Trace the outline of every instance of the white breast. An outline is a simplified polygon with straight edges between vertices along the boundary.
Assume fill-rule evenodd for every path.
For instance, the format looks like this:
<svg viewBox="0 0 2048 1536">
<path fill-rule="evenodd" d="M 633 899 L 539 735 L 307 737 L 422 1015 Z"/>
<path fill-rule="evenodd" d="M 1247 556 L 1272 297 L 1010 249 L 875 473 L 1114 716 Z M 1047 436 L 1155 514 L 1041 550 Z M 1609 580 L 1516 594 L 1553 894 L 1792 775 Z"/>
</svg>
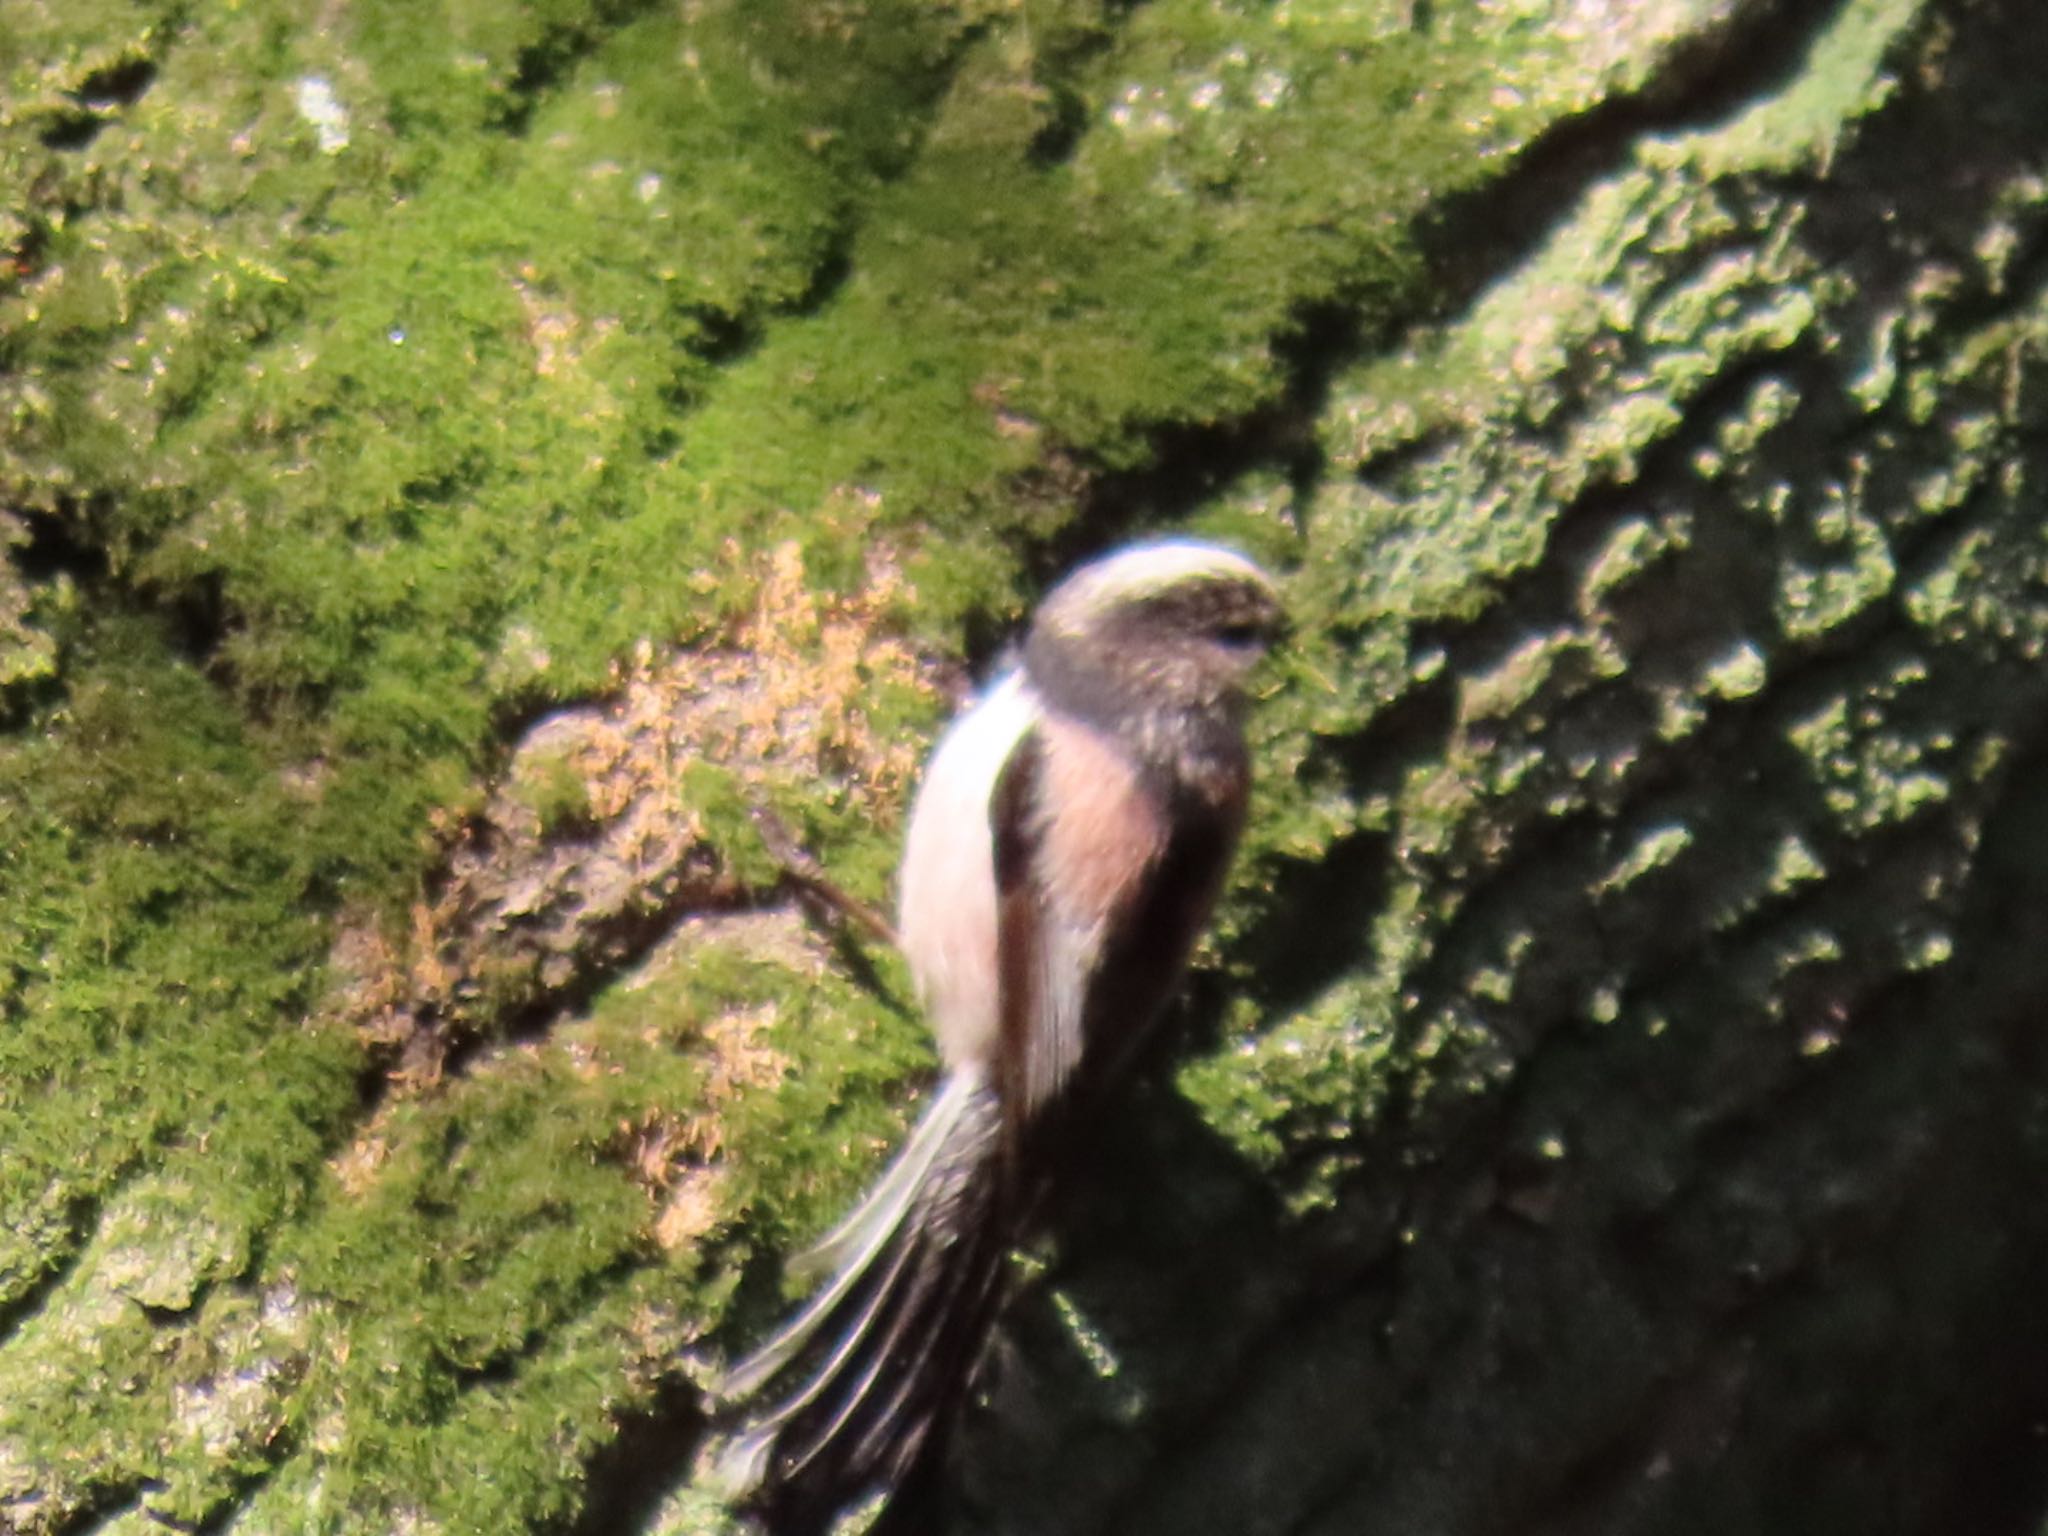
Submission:
<svg viewBox="0 0 2048 1536">
<path fill-rule="evenodd" d="M 1019 672 L 1010 673 L 949 727 L 932 756 L 914 803 L 900 875 L 898 936 L 947 1067 L 991 1062 L 995 1048 L 999 1014 L 996 944 L 996 896 L 990 817 L 991 792 L 1018 742 L 1039 717 L 1039 704 Z"/>
</svg>

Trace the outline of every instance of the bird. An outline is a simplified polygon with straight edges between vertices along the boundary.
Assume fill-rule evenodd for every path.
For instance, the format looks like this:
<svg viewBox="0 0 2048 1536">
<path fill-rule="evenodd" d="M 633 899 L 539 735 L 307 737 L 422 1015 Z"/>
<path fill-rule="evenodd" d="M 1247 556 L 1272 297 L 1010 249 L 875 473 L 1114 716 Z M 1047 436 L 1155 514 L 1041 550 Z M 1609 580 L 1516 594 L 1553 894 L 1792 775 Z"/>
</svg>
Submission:
<svg viewBox="0 0 2048 1536">
<path fill-rule="evenodd" d="M 1105 1108 L 1181 979 L 1218 896 L 1244 822 L 1252 766 L 1244 734 L 1248 675 L 1284 623 L 1277 585 L 1252 559 L 1217 543 L 1176 537 L 1136 543 L 1077 568 L 1045 595 L 1028 625 L 1017 661 L 940 737 L 914 799 L 899 872 L 897 937 L 940 1054 L 942 1077 L 904 1148 L 841 1224 L 791 1266 L 798 1277 L 823 1281 L 801 1310 L 717 1384 L 735 1426 L 713 1445 L 713 1486 L 780 1536 L 812 1536 L 856 1502 L 887 1498 L 942 1457 L 1002 1299 L 1006 1261 L 1058 1179 L 1063 1147 Z"/>
</svg>

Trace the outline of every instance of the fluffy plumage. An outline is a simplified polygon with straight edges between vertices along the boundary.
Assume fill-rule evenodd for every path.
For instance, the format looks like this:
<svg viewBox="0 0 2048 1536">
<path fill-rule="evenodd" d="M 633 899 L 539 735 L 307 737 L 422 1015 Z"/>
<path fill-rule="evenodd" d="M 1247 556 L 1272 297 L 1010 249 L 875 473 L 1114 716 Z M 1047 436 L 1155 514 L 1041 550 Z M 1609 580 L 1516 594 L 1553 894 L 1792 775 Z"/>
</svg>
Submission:
<svg viewBox="0 0 2048 1536">
<path fill-rule="evenodd" d="M 801 1264 L 830 1278 L 786 1326 L 725 1378 L 722 1396 L 743 1402 L 776 1395 L 717 1455 L 722 1481 L 785 1536 L 818 1532 L 852 1499 L 895 1486 L 935 1456 L 968 1388 L 999 1298 L 1003 1258 L 1045 1192 L 1052 1141 L 1112 1085 L 1178 981 L 1216 895 L 1240 830 L 1250 773 L 1241 731 L 1242 681 L 1280 619 L 1271 581 L 1244 557 L 1210 543 L 1174 541 L 1137 545 L 1077 570 L 1042 602 L 1025 642 L 1022 662 L 950 728 L 933 755 L 913 810 L 900 879 L 899 934 L 947 1072 L 910 1141 L 856 1209 Z"/>
</svg>

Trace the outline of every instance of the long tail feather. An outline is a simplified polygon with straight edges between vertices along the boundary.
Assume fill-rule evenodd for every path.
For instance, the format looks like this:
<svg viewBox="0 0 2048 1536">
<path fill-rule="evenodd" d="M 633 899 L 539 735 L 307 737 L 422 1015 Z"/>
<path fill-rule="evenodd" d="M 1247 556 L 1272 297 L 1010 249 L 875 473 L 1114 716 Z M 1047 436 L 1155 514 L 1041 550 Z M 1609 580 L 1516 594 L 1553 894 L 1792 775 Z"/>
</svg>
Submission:
<svg viewBox="0 0 2048 1536">
<path fill-rule="evenodd" d="M 833 1278 L 766 1342 L 724 1374 L 717 1395 L 732 1401 L 751 1397 L 800 1355 L 871 1269 L 886 1244 L 902 1228 L 913 1203 L 962 1120 L 969 1101 L 980 1086 L 974 1078 L 956 1073 L 945 1080 L 907 1143 L 884 1174 L 834 1230 L 790 1263 L 791 1272 L 801 1279 L 829 1273 Z"/>
<path fill-rule="evenodd" d="M 738 1403 L 768 1399 L 714 1454 L 714 1478 L 729 1497 L 762 1513 L 781 1536 L 824 1530 L 846 1497 L 891 1488 L 916 1461 L 937 1422 L 949 1417 L 979 1353 L 1009 1236 L 998 1142 L 1001 1111 L 992 1089 L 970 1074 L 948 1079 L 898 1158 L 849 1217 L 808 1256 L 834 1267 L 833 1277 L 780 1331 L 725 1376 L 719 1395 Z"/>
</svg>

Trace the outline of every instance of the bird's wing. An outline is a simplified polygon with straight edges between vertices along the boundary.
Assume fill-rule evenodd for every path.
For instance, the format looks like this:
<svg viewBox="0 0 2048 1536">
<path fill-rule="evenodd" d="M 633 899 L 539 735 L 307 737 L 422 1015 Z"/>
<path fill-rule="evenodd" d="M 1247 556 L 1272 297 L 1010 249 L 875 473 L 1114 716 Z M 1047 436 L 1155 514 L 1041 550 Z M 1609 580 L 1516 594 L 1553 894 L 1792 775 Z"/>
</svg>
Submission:
<svg viewBox="0 0 2048 1536">
<path fill-rule="evenodd" d="M 995 1078 L 1013 1132 L 1032 1122 L 1070 1085 L 1091 1047 L 1090 1031 L 1117 1021 L 1100 1020 L 1104 959 L 1121 946 L 1117 935 L 1145 910 L 1167 841 L 1168 823 L 1158 797 L 1122 748 L 1094 728 L 1049 712 L 1021 739 L 991 797 L 990 813 L 997 899 L 998 1051 Z"/>
<path fill-rule="evenodd" d="M 1069 1072 L 1079 1056 L 1081 980 L 1072 970 L 1063 975 L 1050 963 L 1053 952 L 1071 947 L 1045 897 L 1044 864 L 1049 820 L 1042 811 L 1046 774 L 1046 751 L 1043 730 L 1036 725 L 1019 740 L 991 794 L 989 813 L 997 903 L 997 1049 L 993 1077 L 1004 1114 L 1006 1160 L 1015 1163 L 1018 1137 Z"/>
</svg>

